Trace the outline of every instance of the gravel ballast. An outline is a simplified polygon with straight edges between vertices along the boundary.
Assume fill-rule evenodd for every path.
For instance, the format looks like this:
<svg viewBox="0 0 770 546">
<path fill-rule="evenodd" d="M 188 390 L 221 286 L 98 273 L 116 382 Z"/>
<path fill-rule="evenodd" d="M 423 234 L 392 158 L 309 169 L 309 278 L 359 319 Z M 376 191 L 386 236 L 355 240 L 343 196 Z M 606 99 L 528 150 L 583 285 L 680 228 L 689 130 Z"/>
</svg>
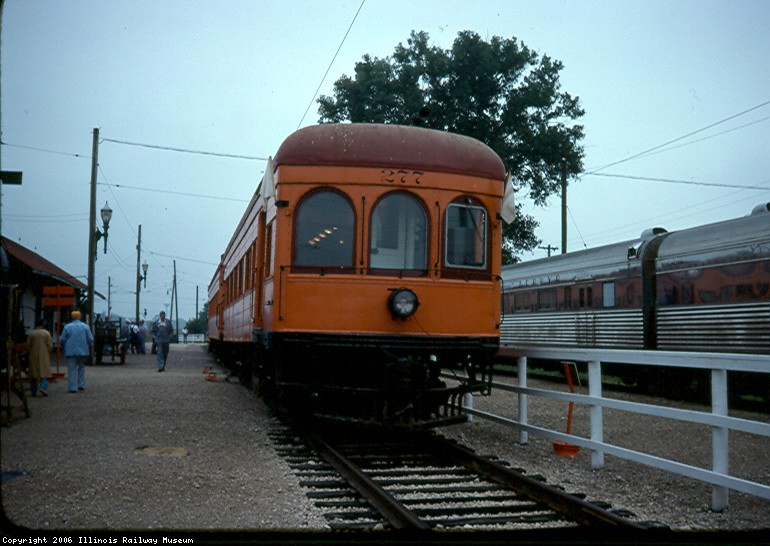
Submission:
<svg viewBox="0 0 770 546">
<path fill-rule="evenodd" d="M 2 506 L 5 518 L 20 532 L 31 530 L 178 531 L 233 530 L 251 532 L 320 532 L 329 529 L 321 511 L 309 500 L 288 464 L 277 455 L 268 433 L 280 425 L 254 393 L 230 379 L 200 344 L 172 345 L 166 372 L 157 373 L 153 355 L 128 355 L 126 365 L 95 366 L 86 368 L 86 389 L 74 395 L 67 392 L 65 380 L 51 384 L 48 398 L 30 398 L 31 418 L 17 417 L 1 432 Z M 711 485 L 606 455 L 604 469 L 592 470 L 588 450 L 573 458 L 554 456 L 551 441 L 530 434 L 527 446 L 517 445 L 517 431 L 475 417 L 473 422 L 449 427 L 442 432 L 486 455 L 494 455 L 567 490 L 633 512 L 641 521 L 656 521 L 676 531 L 754 531 L 770 529 L 770 501 L 731 491 L 729 508 L 720 514 L 710 510 Z M 604 410 L 605 442 L 709 468 L 711 443 L 709 427 Z M 730 470 L 736 476 L 770 485 L 770 439 L 731 431 Z M 566 427 L 567 403 L 530 397 L 530 424 L 562 430 Z M 475 408 L 516 418 L 516 395 L 496 390 L 491 397 L 475 397 Z M 588 409 L 575 405 L 572 426 L 573 435 L 588 436 Z M 605 392 L 610 396 L 649 403 L 665 403 L 658 399 Z M 768 422 L 768 416 L 742 412 L 734 415 Z M 204 367 L 213 365 L 217 381 L 207 381 Z"/>
</svg>

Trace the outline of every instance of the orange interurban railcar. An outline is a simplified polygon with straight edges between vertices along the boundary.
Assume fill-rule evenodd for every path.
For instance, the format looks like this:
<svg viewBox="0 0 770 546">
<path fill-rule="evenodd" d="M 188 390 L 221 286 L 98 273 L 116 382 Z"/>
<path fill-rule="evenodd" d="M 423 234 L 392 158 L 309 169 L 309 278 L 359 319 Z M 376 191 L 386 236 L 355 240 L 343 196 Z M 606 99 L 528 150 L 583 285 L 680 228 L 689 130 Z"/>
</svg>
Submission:
<svg viewBox="0 0 770 546">
<path fill-rule="evenodd" d="M 502 161 L 488 146 L 470 137 L 417 127 L 370 124 L 329 124 L 303 128 L 290 135 L 279 147 L 225 251 L 209 289 L 208 335 L 211 347 L 238 364 L 242 380 L 286 404 L 321 417 L 387 425 L 434 426 L 465 420 L 458 403 L 463 394 L 489 392 L 491 362 L 499 346 L 502 218 L 500 214 L 506 176 Z M 448 385 L 439 377 L 442 369 L 455 370 L 458 380 Z"/>
</svg>

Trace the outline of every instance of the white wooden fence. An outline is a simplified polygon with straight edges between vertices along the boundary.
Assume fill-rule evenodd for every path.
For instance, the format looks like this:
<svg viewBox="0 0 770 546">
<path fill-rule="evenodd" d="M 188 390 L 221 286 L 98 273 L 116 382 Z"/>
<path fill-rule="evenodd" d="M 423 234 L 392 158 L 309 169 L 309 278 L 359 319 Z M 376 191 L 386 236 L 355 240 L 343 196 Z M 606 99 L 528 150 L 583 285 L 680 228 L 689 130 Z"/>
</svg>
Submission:
<svg viewBox="0 0 770 546">
<path fill-rule="evenodd" d="M 493 382 L 493 388 L 518 393 L 518 421 L 472 408 L 472 400 L 466 398 L 465 411 L 469 414 L 518 429 L 518 443 L 526 444 L 530 433 L 591 450 L 591 464 L 594 469 L 603 468 L 605 453 L 713 484 L 712 495 L 712 510 L 723 511 L 728 505 L 728 490 L 732 489 L 770 500 L 770 486 L 729 475 L 728 455 L 729 449 L 729 430 L 741 431 L 770 438 L 770 423 L 730 417 L 728 413 L 727 371 L 770 373 L 770 356 L 756 355 L 624 350 L 604 350 L 569 348 L 550 349 L 539 347 L 505 347 L 500 350 L 501 355 L 518 358 L 518 385 Z M 604 442 L 603 408 L 607 408 L 707 425 L 712 427 L 712 469 L 693 466 L 609 444 Z M 662 366 L 711 370 L 712 384 L 711 413 L 635 403 L 602 397 L 602 362 L 629 365 Z M 528 416 L 528 396 L 536 396 L 588 405 L 591 436 L 585 438 L 531 425 Z M 588 363 L 588 396 L 527 387 L 527 357 Z M 661 426 L 660 433 L 665 435 L 665 429 Z"/>
</svg>

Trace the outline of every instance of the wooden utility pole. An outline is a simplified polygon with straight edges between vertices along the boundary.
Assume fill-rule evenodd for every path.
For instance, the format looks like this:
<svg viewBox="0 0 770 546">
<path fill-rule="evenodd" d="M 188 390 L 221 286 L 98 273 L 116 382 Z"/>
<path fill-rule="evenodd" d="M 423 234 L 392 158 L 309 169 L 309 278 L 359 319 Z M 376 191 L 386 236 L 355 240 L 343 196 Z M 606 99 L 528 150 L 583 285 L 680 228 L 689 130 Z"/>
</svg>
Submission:
<svg viewBox="0 0 770 546">
<path fill-rule="evenodd" d="M 541 246 L 537 248 L 539 248 L 547 251 L 548 257 L 550 257 L 552 252 L 553 251 L 558 250 L 558 247 L 555 247 L 549 244 L 546 246 Z"/>
<path fill-rule="evenodd" d="M 176 323 L 175 330 L 177 337 L 178 341 L 179 324 L 178 309 L 179 309 L 178 300 L 177 279 L 176 272 L 176 264 L 174 259 L 173 264 L 174 269 L 173 292 L 173 296 L 175 301 L 176 313 Z"/>
<path fill-rule="evenodd" d="M 87 324 L 93 332 L 93 312 L 95 283 L 96 239 L 96 190 L 98 166 L 98 151 L 99 129 L 94 127 L 93 134 L 91 176 L 89 217 L 88 260 L 87 299 Z"/>
<path fill-rule="evenodd" d="M 566 160 L 562 158 L 562 169 L 561 192 L 562 201 L 561 204 L 561 244 L 562 254 L 567 253 L 567 171 Z"/>
<path fill-rule="evenodd" d="M 141 225 L 139 225 L 138 228 L 137 256 L 136 267 L 136 297 L 135 318 L 137 325 L 140 319 L 140 290 L 141 288 L 140 283 L 141 279 L 140 270 L 141 239 Z"/>
</svg>

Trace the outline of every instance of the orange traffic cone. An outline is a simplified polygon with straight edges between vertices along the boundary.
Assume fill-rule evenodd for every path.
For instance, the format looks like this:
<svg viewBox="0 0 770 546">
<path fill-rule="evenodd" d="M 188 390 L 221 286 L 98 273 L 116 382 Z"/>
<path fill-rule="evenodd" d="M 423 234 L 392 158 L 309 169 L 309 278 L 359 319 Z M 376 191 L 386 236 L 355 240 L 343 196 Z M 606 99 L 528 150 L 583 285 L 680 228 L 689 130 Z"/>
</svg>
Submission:
<svg viewBox="0 0 770 546">
<path fill-rule="evenodd" d="M 578 455 L 580 448 L 578 446 L 564 442 L 553 441 L 554 450 L 553 453 L 562 456 L 574 457 Z M 571 393 L 574 393 L 574 385 L 571 373 L 571 365 L 567 362 L 563 362 L 564 371 L 569 387 Z M 571 427 L 573 414 L 574 402 L 569 402 L 568 417 L 567 422 L 566 433 L 571 435 Z"/>
</svg>

